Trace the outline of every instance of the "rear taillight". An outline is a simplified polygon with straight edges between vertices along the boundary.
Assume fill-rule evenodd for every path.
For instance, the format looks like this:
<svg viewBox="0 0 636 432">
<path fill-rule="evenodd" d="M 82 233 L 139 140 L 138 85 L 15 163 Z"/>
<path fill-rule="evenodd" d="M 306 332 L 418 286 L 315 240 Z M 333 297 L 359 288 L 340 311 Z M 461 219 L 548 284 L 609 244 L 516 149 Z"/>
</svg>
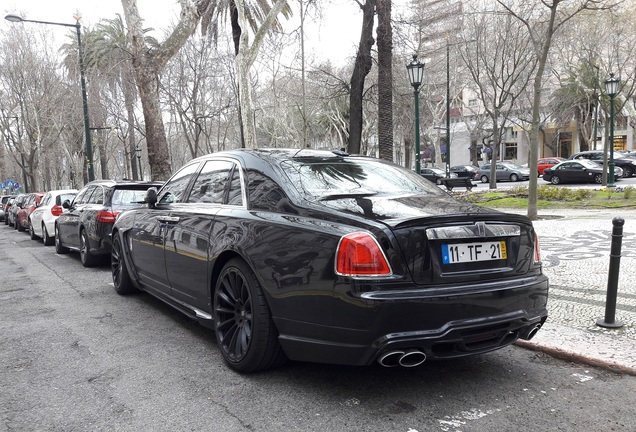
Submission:
<svg viewBox="0 0 636 432">
<path fill-rule="evenodd" d="M 96 214 L 96 219 L 98 222 L 107 223 L 114 223 L 116 220 L 117 216 L 119 212 L 111 211 L 101 211 Z"/>
<path fill-rule="evenodd" d="M 50 211 L 53 216 L 60 216 L 63 212 L 63 208 L 60 206 L 56 205 L 52 207 Z"/>
<path fill-rule="evenodd" d="M 343 236 L 340 240 L 336 254 L 336 266 L 335 270 L 337 274 L 345 276 L 387 276 L 392 274 L 392 272 L 385 255 L 377 241 L 372 235 L 362 232 L 356 232 Z"/>
<path fill-rule="evenodd" d="M 541 256 L 539 240 L 537 235 L 535 232 L 534 239 L 534 260 L 537 264 L 541 262 Z"/>
</svg>

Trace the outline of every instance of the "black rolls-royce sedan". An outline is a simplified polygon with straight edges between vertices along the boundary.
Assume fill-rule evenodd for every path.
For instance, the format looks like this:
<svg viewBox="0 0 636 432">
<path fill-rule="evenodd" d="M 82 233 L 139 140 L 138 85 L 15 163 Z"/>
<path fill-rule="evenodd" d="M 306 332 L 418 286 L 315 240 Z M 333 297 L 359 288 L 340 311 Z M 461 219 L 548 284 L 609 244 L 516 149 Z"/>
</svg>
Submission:
<svg viewBox="0 0 636 432">
<path fill-rule="evenodd" d="M 530 220 L 524 216 L 507 214 L 458 201 L 415 173 L 389 162 L 339 152 L 290 149 L 240 150 L 215 153 L 194 159 L 176 172 L 158 191 L 152 187 L 146 194 L 147 206 L 120 214 L 113 228 L 111 261 L 115 291 L 124 295 L 143 289 L 214 330 L 222 356 L 231 368 L 245 373 L 280 366 L 286 359 L 352 365 L 416 366 L 428 359 L 442 359 L 482 353 L 504 347 L 519 338 L 530 339 L 547 319 L 548 279 L 542 272 L 538 241 Z"/>
</svg>

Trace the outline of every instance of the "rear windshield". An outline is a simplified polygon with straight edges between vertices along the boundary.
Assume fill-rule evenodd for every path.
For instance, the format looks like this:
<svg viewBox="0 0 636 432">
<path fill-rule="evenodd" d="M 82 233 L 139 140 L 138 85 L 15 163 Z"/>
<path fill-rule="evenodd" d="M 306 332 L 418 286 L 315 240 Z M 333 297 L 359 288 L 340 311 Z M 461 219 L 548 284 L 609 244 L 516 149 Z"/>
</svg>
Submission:
<svg viewBox="0 0 636 432">
<path fill-rule="evenodd" d="M 147 191 L 147 188 L 143 189 L 136 190 L 132 189 L 115 189 L 113 193 L 112 200 L 112 205 L 123 205 L 138 204 L 144 201 L 145 196 Z"/>
<path fill-rule="evenodd" d="M 384 195 L 396 196 L 429 194 L 434 195 L 444 194 L 438 187 L 414 172 L 399 166 L 371 159 L 343 158 L 331 160 L 310 160 L 306 159 L 286 161 L 283 165 L 284 170 L 300 193 L 319 199 L 325 199 L 338 196 L 361 196 Z"/>
</svg>

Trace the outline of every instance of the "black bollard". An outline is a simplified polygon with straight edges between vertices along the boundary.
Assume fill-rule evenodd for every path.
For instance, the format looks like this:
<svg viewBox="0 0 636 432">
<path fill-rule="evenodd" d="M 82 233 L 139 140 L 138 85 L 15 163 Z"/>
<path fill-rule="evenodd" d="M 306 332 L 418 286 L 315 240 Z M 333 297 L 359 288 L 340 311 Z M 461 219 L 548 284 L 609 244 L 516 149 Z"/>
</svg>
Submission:
<svg viewBox="0 0 636 432">
<path fill-rule="evenodd" d="M 615 317 L 617 298 L 618 281 L 619 275 L 621 253 L 624 219 L 620 217 L 615 217 L 612 221 L 613 226 L 611 246 L 606 303 L 605 318 L 597 320 L 597 325 L 606 328 L 620 328 L 625 325 L 621 322 L 616 322 Z"/>
</svg>

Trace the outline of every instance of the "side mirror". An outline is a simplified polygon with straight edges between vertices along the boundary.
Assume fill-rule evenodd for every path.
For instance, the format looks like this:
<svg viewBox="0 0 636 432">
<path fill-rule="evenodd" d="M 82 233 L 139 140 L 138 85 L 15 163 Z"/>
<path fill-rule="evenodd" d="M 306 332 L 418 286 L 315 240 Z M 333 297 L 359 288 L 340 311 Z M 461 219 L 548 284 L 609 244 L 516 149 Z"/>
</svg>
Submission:
<svg viewBox="0 0 636 432">
<path fill-rule="evenodd" d="M 147 190 L 144 200 L 144 202 L 147 204 L 149 209 L 150 209 L 154 208 L 156 203 L 157 203 L 157 189 L 153 187 L 152 187 Z"/>
<path fill-rule="evenodd" d="M 70 207 L 70 202 L 69 200 L 65 200 L 62 204 L 62 207 L 65 209 L 69 209 Z"/>
</svg>

